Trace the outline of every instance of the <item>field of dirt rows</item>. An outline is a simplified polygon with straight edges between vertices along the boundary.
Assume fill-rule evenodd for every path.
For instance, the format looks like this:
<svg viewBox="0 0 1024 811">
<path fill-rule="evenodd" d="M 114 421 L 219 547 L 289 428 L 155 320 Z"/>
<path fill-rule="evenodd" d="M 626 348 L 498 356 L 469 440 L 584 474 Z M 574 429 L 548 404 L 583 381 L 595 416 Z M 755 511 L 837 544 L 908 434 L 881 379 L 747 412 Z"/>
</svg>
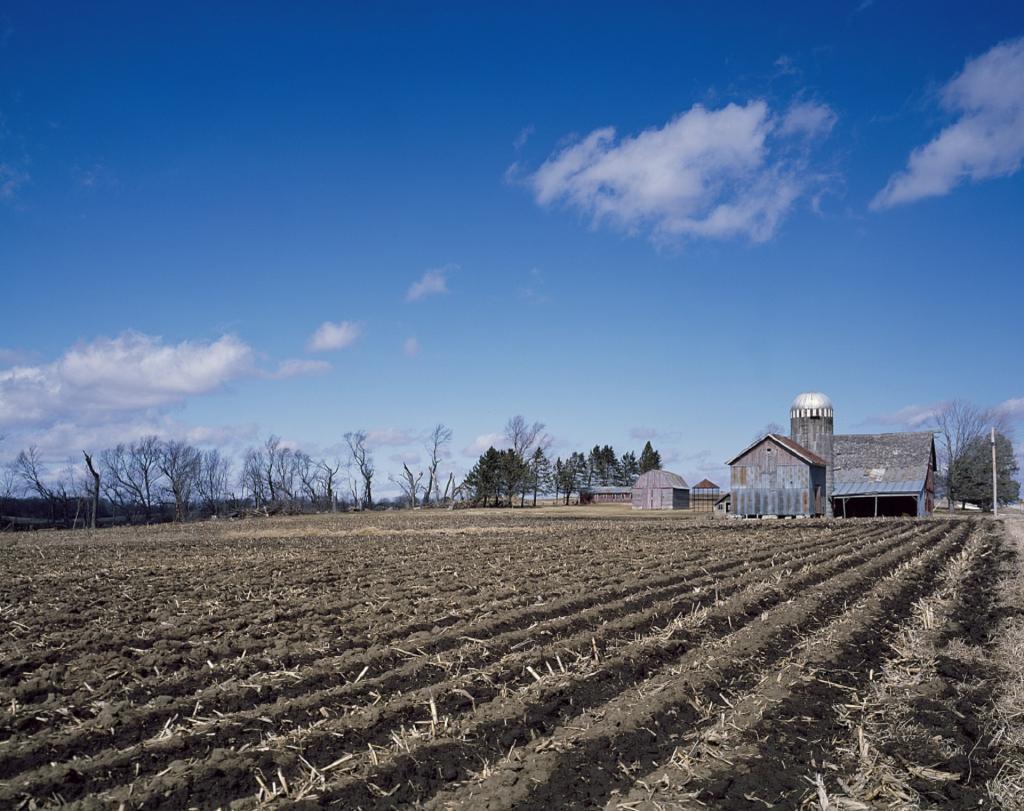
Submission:
<svg viewBox="0 0 1024 811">
<path fill-rule="evenodd" d="M 747 522 L 624 514 L 593 512 L 526 511 L 365 514 L 14 536 L 0 539 L 0 807 L 159 808 L 343 807 L 348 808 L 764 808 L 978 807 L 1006 803 L 1008 774 L 993 709 L 1014 677 L 995 653 L 1000 623 L 1021 613 L 1005 584 L 1019 575 L 1018 560 L 1002 524 L 986 519 Z"/>
</svg>

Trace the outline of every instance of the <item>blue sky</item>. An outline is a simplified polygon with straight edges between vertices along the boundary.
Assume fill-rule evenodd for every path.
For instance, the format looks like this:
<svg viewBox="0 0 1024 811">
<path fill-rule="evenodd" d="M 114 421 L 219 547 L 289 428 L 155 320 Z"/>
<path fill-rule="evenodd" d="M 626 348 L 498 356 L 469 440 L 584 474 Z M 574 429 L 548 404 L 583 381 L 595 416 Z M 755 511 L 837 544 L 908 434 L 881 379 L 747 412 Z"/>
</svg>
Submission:
<svg viewBox="0 0 1024 811">
<path fill-rule="evenodd" d="M 821 389 L 836 401 L 837 430 L 878 430 L 917 424 L 935 404 L 958 396 L 1024 417 L 1021 326 L 1024 186 L 1024 9 L 1005 3 L 758 4 L 308 4 L 298 11 L 275 5 L 4 4 L 0 14 L 0 407 L 1 457 L 34 442 L 54 459 L 151 430 L 241 448 L 271 431 L 315 452 L 331 452 L 347 429 L 375 431 L 381 473 L 416 457 L 419 435 L 438 420 L 455 428 L 452 467 L 464 470 L 475 448 L 516 412 L 546 423 L 560 453 L 600 442 L 637 450 L 648 435 L 688 477 L 722 473 L 721 463 L 767 421 L 785 422 L 789 401 L 800 390 Z"/>
</svg>

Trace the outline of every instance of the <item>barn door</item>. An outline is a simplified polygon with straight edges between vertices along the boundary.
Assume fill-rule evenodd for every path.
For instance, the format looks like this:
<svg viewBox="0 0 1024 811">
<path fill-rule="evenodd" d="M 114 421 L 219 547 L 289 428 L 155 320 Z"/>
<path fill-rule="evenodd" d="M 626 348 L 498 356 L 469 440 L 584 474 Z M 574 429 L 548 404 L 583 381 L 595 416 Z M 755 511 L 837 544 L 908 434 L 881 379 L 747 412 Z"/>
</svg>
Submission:
<svg viewBox="0 0 1024 811">
<path fill-rule="evenodd" d="M 656 509 L 658 505 L 657 504 L 657 497 L 658 491 L 654 488 L 649 488 L 647 491 L 647 509 Z"/>
</svg>

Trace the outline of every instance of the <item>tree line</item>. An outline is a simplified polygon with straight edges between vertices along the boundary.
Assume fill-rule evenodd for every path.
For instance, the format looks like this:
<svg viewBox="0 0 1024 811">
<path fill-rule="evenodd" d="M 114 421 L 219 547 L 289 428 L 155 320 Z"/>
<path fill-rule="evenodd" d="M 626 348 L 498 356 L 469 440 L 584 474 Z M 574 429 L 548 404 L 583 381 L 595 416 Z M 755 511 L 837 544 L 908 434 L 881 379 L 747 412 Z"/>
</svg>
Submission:
<svg viewBox="0 0 1024 811">
<path fill-rule="evenodd" d="M 574 493 L 597 486 L 631 486 L 639 475 L 648 471 L 661 468 L 660 454 L 647 442 L 638 458 L 632 451 L 618 456 L 610 445 L 595 445 L 588 453 L 572 452 L 564 460 L 560 455 L 552 461 L 550 454 L 551 439 L 544 431 L 544 424 L 539 422 L 530 423 L 518 414 L 507 422 L 504 433 L 506 448 L 499 450 L 492 445 L 481 455 L 460 486 L 462 498 L 474 505 L 495 507 L 531 504 L 535 506 L 539 495 L 553 495 L 556 500 L 568 505 Z"/>
<path fill-rule="evenodd" d="M 136 524 L 186 520 L 195 517 L 235 515 L 245 511 L 278 512 L 333 511 L 395 505 L 396 499 L 374 499 L 375 463 L 367 431 L 354 431 L 343 435 L 343 450 L 338 456 L 315 458 L 271 434 L 262 445 L 246 449 L 237 468 L 229 456 L 218 449 L 203 450 L 183 440 L 169 440 L 150 435 L 91 454 L 83 451 L 83 464 L 72 459 L 56 470 L 46 464 L 39 449 L 33 446 L 19 452 L 13 461 L 0 467 L 0 521 L 78 528 L 118 523 Z M 426 470 L 413 474 L 406 463 L 403 478 L 392 479 L 403 493 L 396 503 L 415 507 L 451 503 L 457 489 L 451 472 L 444 481 L 441 470 L 452 436 L 451 429 L 439 423 L 425 436 Z"/>
</svg>

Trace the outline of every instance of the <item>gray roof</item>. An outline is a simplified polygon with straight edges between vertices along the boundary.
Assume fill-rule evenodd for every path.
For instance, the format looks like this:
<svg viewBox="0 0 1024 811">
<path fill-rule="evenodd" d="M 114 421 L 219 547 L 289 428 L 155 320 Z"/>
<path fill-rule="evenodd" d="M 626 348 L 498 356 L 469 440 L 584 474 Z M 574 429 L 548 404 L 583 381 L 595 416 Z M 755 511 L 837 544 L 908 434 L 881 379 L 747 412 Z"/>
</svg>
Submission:
<svg viewBox="0 0 1024 811">
<path fill-rule="evenodd" d="M 834 473 L 834 495 L 846 495 L 888 493 L 918 493 L 924 488 L 928 475 L 934 464 L 934 441 L 931 432 L 848 435 L 835 435 L 833 441 Z"/>
<path fill-rule="evenodd" d="M 663 470 L 653 470 L 645 473 L 640 476 L 634 485 L 634 489 L 653 489 L 668 488 L 689 489 L 688 485 L 682 477 L 677 474 Z"/>
</svg>

